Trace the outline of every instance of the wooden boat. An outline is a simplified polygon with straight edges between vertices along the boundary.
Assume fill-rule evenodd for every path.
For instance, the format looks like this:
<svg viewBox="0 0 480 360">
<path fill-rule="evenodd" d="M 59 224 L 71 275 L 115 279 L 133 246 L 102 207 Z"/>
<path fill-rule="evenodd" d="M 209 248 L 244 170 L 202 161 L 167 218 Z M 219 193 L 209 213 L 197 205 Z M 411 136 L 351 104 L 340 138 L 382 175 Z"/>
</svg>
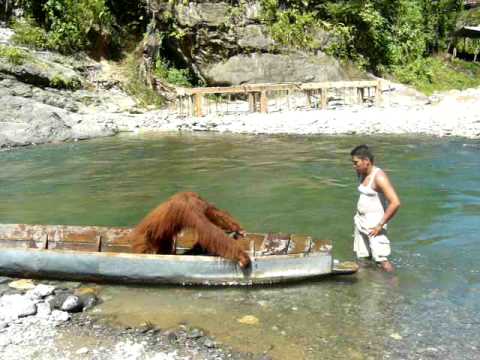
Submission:
<svg viewBox="0 0 480 360">
<path fill-rule="evenodd" d="M 332 242 L 321 240 L 313 241 L 310 236 L 282 234 L 249 234 L 244 238 L 237 240 L 252 258 L 252 267 L 243 271 L 235 262 L 218 257 L 182 254 L 193 245 L 193 234 L 186 232 L 176 240 L 176 255 L 133 254 L 130 244 L 122 239 L 132 229 L 115 227 L 48 225 L 0 224 L 0 275 L 87 281 L 130 283 L 199 285 L 243 285 L 266 284 L 308 279 L 331 274 L 350 274 L 356 272 L 358 268 L 355 263 L 338 263 L 332 258 Z"/>
</svg>

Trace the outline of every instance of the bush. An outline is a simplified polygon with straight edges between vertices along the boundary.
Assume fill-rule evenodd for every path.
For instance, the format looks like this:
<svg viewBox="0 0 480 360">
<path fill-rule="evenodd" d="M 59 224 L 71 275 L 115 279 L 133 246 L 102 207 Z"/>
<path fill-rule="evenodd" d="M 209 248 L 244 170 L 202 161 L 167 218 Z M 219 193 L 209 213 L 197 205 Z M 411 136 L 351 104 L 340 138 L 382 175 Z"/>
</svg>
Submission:
<svg viewBox="0 0 480 360">
<path fill-rule="evenodd" d="M 134 52 L 126 57 L 124 65 L 125 65 L 126 73 L 128 80 L 125 86 L 125 90 L 136 99 L 140 106 L 147 106 L 152 105 L 158 107 L 162 107 L 165 103 L 164 98 L 162 97 L 154 90 L 145 83 L 144 74 L 140 65 L 137 54 Z"/>
<path fill-rule="evenodd" d="M 36 23 L 31 20 L 17 26 L 20 31 L 18 38 L 19 43 L 26 44 L 37 47 L 53 49 L 63 53 L 73 53 L 77 51 L 93 49 L 97 46 L 99 41 L 104 42 L 112 42 L 115 34 L 114 28 L 115 22 L 105 0 L 45 0 L 47 1 L 24 0 L 24 6 L 28 15 L 36 19 Z M 45 27 L 45 34 L 40 30 L 39 26 Z"/>
<path fill-rule="evenodd" d="M 0 45 L 0 58 L 5 58 L 10 64 L 15 65 L 20 65 L 24 63 L 29 57 L 29 54 L 25 51 L 21 49 L 11 46 Z"/>
<path fill-rule="evenodd" d="M 439 57 L 432 57 L 425 59 L 421 58 L 407 65 L 400 66 L 396 66 L 393 73 L 397 80 L 403 83 L 411 85 L 428 95 L 436 91 L 443 91 L 453 89 L 463 89 L 480 86 L 480 64 L 466 62 L 458 59 L 452 60 L 444 60 Z"/>
<path fill-rule="evenodd" d="M 13 22 L 12 27 L 15 33 L 12 38 L 13 42 L 17 44 L 22 45 L 30 46 L 36 49 L 43 49 L 47 48 L 48 38 L 46 31 L 42 28 L 38 26 L 32 18 L 26 18 L 22 20 L 18 20 Z"/>
<path fill-rule="evenodd" d="M 191 77 L 190 73 L 188 69 L 178 69 L 173 67 L 169 67 L 167 63 L 162 59 L 157 59 L 155 66 L 154 74 L 158 77 L 166 81 L 171 84 L 187 87 L 192 87 L 191 81 Z"/>
</svg>

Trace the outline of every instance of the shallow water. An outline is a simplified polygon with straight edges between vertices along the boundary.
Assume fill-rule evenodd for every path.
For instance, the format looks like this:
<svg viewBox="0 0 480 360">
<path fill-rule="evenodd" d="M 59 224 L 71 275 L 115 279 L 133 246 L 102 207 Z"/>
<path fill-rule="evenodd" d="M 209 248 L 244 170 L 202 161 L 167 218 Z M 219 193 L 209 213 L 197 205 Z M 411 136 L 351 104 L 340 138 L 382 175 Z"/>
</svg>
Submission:
<svg viewBox="0 0 480 360">
<path fill-rule="evenodd" d="M 250 231 L 277 231 L 308 234 L 333 240 L 335 258 L 352 259 L 352 219 L 356 198 L 356 177 L 350 163 L 349 152 L 353 146 L 365 142 L 375 146 L 378 166 L 387 169 L 404 205 L 390 227 L 396 273 L 393 277 L 367 267 L 355 276 L 332 278 L 286 286 L 255 288 L 201 288 L 101 286 L 105 302 L 97 309 L 111 322 L 135 326 L 147 321 L 166 329 L 182 322 L 205 329 L 219 340 L 239 350 L 260 353 L 266 351 L 275 359 L 347 359 L 408 358 L 477 359 L 480 348 L 480 247 L 478 239 L 480 212 L 480 143 L 471 140 L 412 137 L 305 137 L 171 134 L 136 137 L 127 136 L 77 143 L 41 146 L 0 153 L 0 214 L 2 222 L 132 226 L 150 209 L 176 191 L 192 190 L 231 212 Z M 254 325 L 241 324 L 237 320 L 246 315 L 254 315 L 260 322 Z"/>
</svg>

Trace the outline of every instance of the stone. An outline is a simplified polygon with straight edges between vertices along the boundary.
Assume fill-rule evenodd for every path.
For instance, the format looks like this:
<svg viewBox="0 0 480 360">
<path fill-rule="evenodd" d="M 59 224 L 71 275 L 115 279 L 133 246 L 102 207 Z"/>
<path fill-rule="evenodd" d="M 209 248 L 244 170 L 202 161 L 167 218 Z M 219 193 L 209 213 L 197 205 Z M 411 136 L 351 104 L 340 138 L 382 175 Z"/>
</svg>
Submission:
<svg viewBox="0 0 480 360">
<path fill-rule="evenodd" d="M 37 313 L 36 315 L 41 318 L 47 318 L 51 315 L 52 311 L 52 308 L 50 303 L 48 302 L 42 302 L 37 304 Z"/>
<path fill-rule="evenodd" d="M 54 290 L 55 290 L 55 286 L 47 285 L 43 284 L 39 284 L 34 288 L 28 291 L 27 291 L 26 295 L 31 298 L 35 298 L 42 299 L 52 294 L 53 294 Z"/>
<path fill-rule="evenodd" d="M 33 280 L 29 279 L 22 279 L 14 281 L 13 281 L 8 284 L 9 287 L 19 290 L 29 290 L 34 288 L 35 286 Z"/>
<path fill-rule="evenodd" d="M 216 342 L 209 338 L 206 338 L 203 344 L 205 347 L 210 348 L 215 348 L 216 346 Z"/>
<path fill-rule="evenodd" d="M 192 329 L 192 330 L 188 332 L 187 337 L 189 339 L 195 339 L 199 338 L 203 336 L 203 332 L 201 330 L 197 329 Z"/>
<path fill-rule="evenodd" d="M 89 349 L 85 347 L 83 347 L 79 349 L 75 352 L 75 354 L 80 355 L 84 355 L 88 353 L 89 353 Z"/>
<path fill-rule="evenodd" d="M 0 284 L 3 284 L 8 282 L 12 280 L 11 278 L 7 277 L 0 276 Z"/>
<path fill-rule="evenodd" d="M 68 312 L 64 311 L 57 310 L 53 310 L 50 317 L 53 321 L 59 322 L 63 322 L 68 321 L 71 317 L 71 316 Z"/>
<path fill-rule="evenodd" d="M 314 55 L 298 52 L 285 54 L 256 53 L 235 55 L 225 61 L 213 63 L 200 67 L 209 84 L 223 84 L 236 85 L 248 83 L 274 83 L 297 82 L 315 82 L 332 81 L 350 79 L 358 79 L 363 76 L 358 72 L 349 73 L 339 62 L 331 57 L 321 53 Z"/>
<path fill-rule="evenodd" d="M 255 325 L 259 323 L 259 319 L 252 315 L 246 315 L 241 318 L 236 320 L 240 323 L 250 325 Z"/>
<path fill-rule="evenodd" d="M 92 308 L 98 303 L 98 299 L 96 295 L 92 293 L 88 293 L 84 295 L 82 295 L 80 296 L 80 300 L 82 304 L 82 311 L 86 311 L 91 308 Z"/>
<path fill-rule="evenodd" d="M 24 317 L 36 314 L 37 310 L 36 304 L 30 299 L 28 297 L 17 294 L 12 295 L 7 295 L 3 296 L 0 300 L 0 318 L 2 318 L 10 321 L 15 320 L 21 317 Z"/>
<path fill-rule="evenodd" d="M 71 312 L 78 312 L 82 310 L 83 306 L 81 299 L 78 296 L 74 295 L 69 295 L 62 304 L 60 308 L 61 310 Z"/>
</svg>

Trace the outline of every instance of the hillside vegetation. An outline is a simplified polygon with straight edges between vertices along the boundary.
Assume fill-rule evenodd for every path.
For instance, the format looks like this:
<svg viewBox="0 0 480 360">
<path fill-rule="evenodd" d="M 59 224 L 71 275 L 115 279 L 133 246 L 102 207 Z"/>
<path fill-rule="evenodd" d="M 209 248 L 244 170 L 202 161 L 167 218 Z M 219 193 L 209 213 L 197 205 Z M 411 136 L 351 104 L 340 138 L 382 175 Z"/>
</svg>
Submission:
<svg viewBox="0 0 480 360">
<path fill-rule="evenodd" d="M 412 84 L 429 93 L 438 89 L 459 88 L 480 85 L 478 64 L 446 61 L 444 56 L 432 56 L 446 51 L 458 21 L 475 21 L 478 12 L 464 12 L 461 0 L 348 0 L 343 1 L 323 0 L 257 0 L 261 7 L 261 19 L 277 44 L 306 51 L 318 49 L 316 33 L 326 30 L 334 40 L 323 50 L 341 60 L 353 62 L 359 67 L 380 76 L 391 76 L 405 83 Z M 17 0 L 16 4 L 24 9 L 26 19 L 14 22 L 17 43 L 30 45 L 37 48 L 52 49 L 68 54 L 85 51 L 99 57 L 119 58 L 141 41 L 151 19 L 151 13 L 145 1 L 109 0 Z M 158 59 L 157 64 L 161 64 L 161 69 L 156 73 L 187 85 L 191 76 L 186 69 L 175 70 L 172 60 L 164 53 L 167 58 Z M 171 21 L 171 26 L 165 26 L 160 30 L 164 39 L 183 36 Z M 177 0 L 156 0 L 157 8 L 162 10 L 162 3 L 182 3 L 186 5 L 193 1 Z M 239 8 L 247 4 L 245 0 L 229 1 Z M 479 44 L 472 42 L 471 48 Z"/>
</svg>

